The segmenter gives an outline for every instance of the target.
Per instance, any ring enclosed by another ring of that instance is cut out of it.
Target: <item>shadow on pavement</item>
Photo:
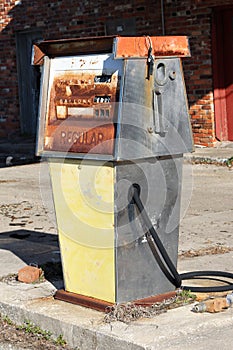
[[[36,231],[25,230],[21,229],[22,230],[17,230],[6,232],[0,234],[0,249],[6,250],[11,252],[19,258],[28,265],[32,265],[37,266],[43,269],[45,278],[50,282],[57,288],[63,287],[63,281],[62,268],[60,254],[59,244],[57,235]]]

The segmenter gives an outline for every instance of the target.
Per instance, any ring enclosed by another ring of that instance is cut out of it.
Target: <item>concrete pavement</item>
[[[233,345],[232,327],[233,323],[233,308],[214,314],[205,313],[197,314],[191,311],[192,305],[184,306],[149,319],[144,318],[127,324],[120,322],[105,323],[103,313],[53,299],[54,292],[61,287],[63,282],[59,274],[49,275],[47,281],[35,284],[23,284],[8,276],[17,273],[19,269],[27,264],[44,265],[48,262],[55,267],[60,261],[59,250],[52,198],[46,162],[33,164],[0,168],[1,199],[0,212],[1,227],[0,242],[0,312],[20,324],[28,320],[51,332],[57,337],[61,334],[72,348],[81,350],[108,349],[117,350],[128,349],[132,350],[177,349],[184,347],[188,349],[230,349]],[[209,165],[207,159],[212,159],[214,164],[223,164],[223,160],[233,157],[233,147],[221,147],[225,153],[220,155],[217,148],[210,153],[209,149],[202,148],[196,150],[196,161],[193,155],[185,155],[184,176],[182,198],[178,272],[208,269],[233,272],[232,266],[233,248],[233,199],[232,195],[233,181],[233,169],[226,166]],[[204,164],[193,164],[198,161],[199,156]],[[214,255],[217,247],[219,253]]]

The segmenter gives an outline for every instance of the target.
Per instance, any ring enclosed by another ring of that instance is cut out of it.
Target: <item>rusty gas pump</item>
[[[82,304],[88,299],[88,305],[107,304],[132,301],[167,292],[175,288],[165,276],[156,260],[148,242],[148,230],[133,199],[132,188],[137,189],[149,218],[175,266],[177,262],[179,225],[180,200],[183,154],[192,151],[193,146],[184,81],[180,59],[189,55],[188,39],[184,37],[144,37],[101,37],[38,42],[35,46],[34,62],[43,65],[37,149],[37,155],[46,157],[49,161],[62,261],[65,290],[56,292],[58,298]]]

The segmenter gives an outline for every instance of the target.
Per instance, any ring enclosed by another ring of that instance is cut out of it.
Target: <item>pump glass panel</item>
[[[122,60],[113,60],[113,56],[109,54],[103,54],[99,55],[80,56],[70,57],[59,57],[50,60],[49,79],[47,91],[47,102],[45,116],[44,130],[42,130],[43,146],[43,151],[58,152],[85,153],[113,155],[117,120],[117,107],[119,100],[120,88],[120,84],[122,73]]]

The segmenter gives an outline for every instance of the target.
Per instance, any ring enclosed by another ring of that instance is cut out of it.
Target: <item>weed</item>
[[[155,303],[150,306],[146,306],[136,305],[133,303],[127,302],[129,303],[116,304],[112,306],[106,308],[106,313],[104,318],[104,322],[109,323],[116,321],[120,321],[125,323],[129,323],[143,317],[150,318],[175,308],[190,304],[196,299],[196,296],[189,291],[185,290],[179,290],[175,296],[160,302]]]
[[[61,334],[60,334],[55,341],[56,344],[58,345],[62,345],[62,346],[66,345],[66,342]]]
[[[23,325],[18,326],[18,329],[24,330],[27,333],[29,333],[40,336],[47,340],[50,340],[51,338],[52,333],[49,331],[42,330],[39,326],[37,326],[29,321],[25,321]]]
[[[55,339],[50,331],[44,330],[27,319],[23,324],[19,325],[13,322],[7,315],[2,315],[0,312],[0,326],[5,323],[4,327],[5,333],[8,330],[9,337],[11,337],[13,331],[14,341],[18,336],[21,343],[31,341],[30,339],[33,339],[33,343],[40,342],[37,344],[46,344],[45,348],[49,348],[51,343],[51,350],[56,348],[61,349],[61,347],[65,349],[70,349],[63,337],[62,333]],[[5,327],[7,324],[9,328]],[[25,337],[22,335],[25,334]],[[17,335],[17,331],[19,332]],[[36,344],[35,347],[37,349]],[[0,334],[1,337],[1,331]],[[1,344],[1,339],[0,342]]]
[[[33,284],[42,283],[46,281],[44,274],[44,272],[41,268],[40,271],[41,269],[41,273],[39,277],[36,281],[33,282]]]
[[[8,275],[0,277],[0,282],[8,283],[13,281],[13,282],[17,280],[17,274],[8,274]]]
[[[182,300],[182,302],[189,301],[191,298],[191,300],[195,300],[196,299],[196,295],[191,292],[190,290],[185,290],[183,289],[177,293],[177,297],[180,297]]]
[[[4,316],[2,316],[2,320],[8,324],[9,325],[13,325],[13,323],[11,319],[6,315]]]

